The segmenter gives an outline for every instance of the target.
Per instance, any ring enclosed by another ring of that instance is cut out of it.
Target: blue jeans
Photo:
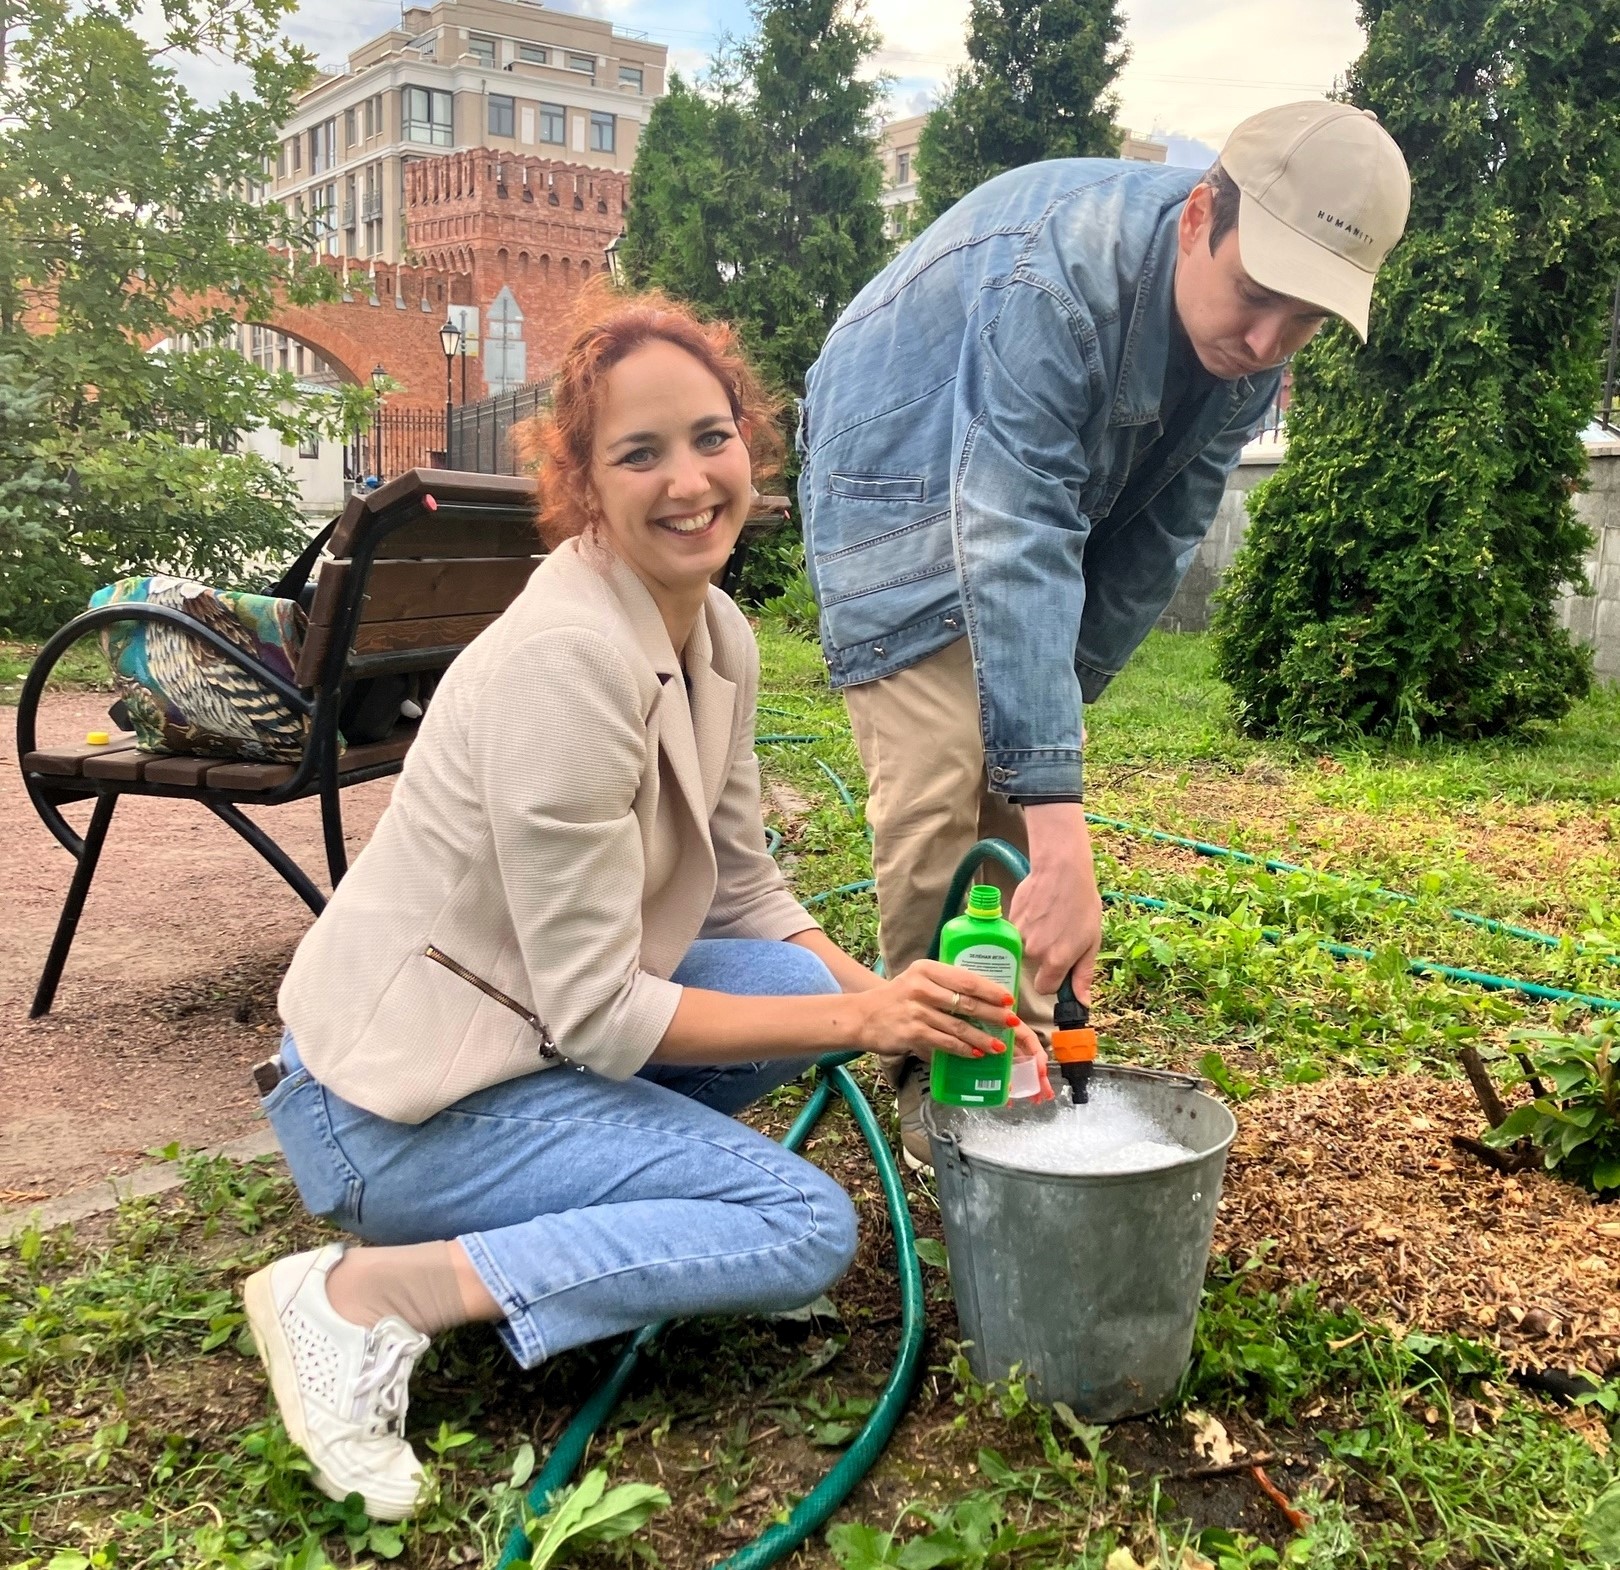
[[[711,1066],[649,1064],[637,1078],[622,1083],[563,1066],[488,1087],[416,1126],[381,1119],[325,1090],[301,1065],[289,1033],[281,1048],[286,1075],[263,1103],[306,1206],[370,1243],[388,1245],[455,1238],[462,1244],[488,1291],[507,1314],[499,1333],[526,1368],[563,1350],[669,1317],[784,1310],[812,1301],[844,1274],[856,1250],[856,1216],[847,1194],[821,1171],[730,1115],[805,1071],[811,1058]],[[772,996],[834,993],[838,986],[819,958],[795,944],[757,940],[699,940],[672,979],[710,991]]]

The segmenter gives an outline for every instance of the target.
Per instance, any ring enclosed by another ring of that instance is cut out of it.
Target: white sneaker
[[[368,1515],[377,1521],[403,1521],[415,1511],[421,1492],[423,1470],[403,1434],[411,1371],[430,1340],[392,1315],[368,1330],[341,1317],[332,1306],[326,1292],[326,1275],[342,1257],[346,1244],[333,1242],[319,1250],[289,1256],[252,1275],[244,1285],[245,1312],[288,1433],[314,1464],[313,1482],[327,1495],[338,1500],[358,1491]]]

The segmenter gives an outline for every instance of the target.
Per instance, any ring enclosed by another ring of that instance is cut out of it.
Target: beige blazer
[[[567,1061],[620,1080],[642,1068],[668,1027],[682,990],[668,979],[697,937],[783,939],[817,925],[788,891],[764,845],[754,727],[759,653],[746,618],[719,589],[712,589],[686,649],[686,680],[654,601],[633,571],[603,551],[570,541],[542,562],[515,603],[462,653],[442,680],[377,830],[296,952],[279,994],[280,1011],[311,1074],[344,1098],[390,1120],[417,1123],[481,1088]]]

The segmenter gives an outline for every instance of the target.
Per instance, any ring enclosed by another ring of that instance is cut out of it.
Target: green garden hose
[[[1191,850],[1202,856],[1261,866],[1272,872],[1304,873],[1331,882],[1352,881],[1342,876],[1274,858],[1262,858],[1234,848],[1173,834],[1136,823],[1088,813],[1086,822]],[[1457,908],[1448,907],[1445,912],[1448,917],[1493,933],[1556,948],[1570,942],[1574,953],[1585,956],[1589,951],[1582,945],[1560,937]],[[1417,905],[1416,896],[1375,885],[1367,885],[1365,890],[1379,899]],[[1620,955],[1602,955],[1611,964],[1620,964]]]
[[[1518,978],[1451,966],[1425,959],[1406,959],[1405,966],[1410,973],[1462,982],[1488,990],[1512,992],[1542,1001],[1565,1002],[1599,1010],[1620,1011],[1620,999],[1573,992]],[[1106,902],[1131,904],[1157,911],[1201,921],[1212,920],[1212,914],[1183,904],[1147,896],[1106,891],[1101,896]],[[1317,947],[1337,958],[1371,960],[1377,957],[1376,951],[1327,940],[1318,940]],[[1281,929],[1266,927],[1259,929],[1266,941],[1281,942],[1286,935]]]
[[[818,1081],[810,1099],[780,1143],[796,1151],[826,1110],[834,1090],[845,1100],[872,1154],[884,1194],[893,1233],[900,1286],[902,1320],[900,1350],[866,1424],[819,1484],[795,1507],[789,1517],[722,1562],[715,1570],[762,1570],[789,1554],[824,1525],[880,1456],[902,1414],[921,1371],[925,1321],[922,1279],[908,1202],[890,1147],[867,1101],[844,1065],[859,1054],[831,1054],[818,1062]],[[584,1457],[592,1437],[616,1406],[643,1352],[664,1327],[660,1324],[644,1328],[632,1338],[605,1379],[559,1438],[526,1497],[529,1511],[537,1515],[547,1510],[550,1496],[568,1483]],[[530,1543],[521,1523],[513,1529],[496,1570],[503,1570],[526,1559]]]
[[[846,1101],[874,1159],[894,1235],[902,1314],[901,1343],[894,1365],[865,1425],[837,1462],[788,1517],[718,1564],[713,1570],[764,1570],[792,1552],[822,1527],[877,1460],[902,1415],[920,1372],[925,1323],[922,1283],[909,1207],[893,1154],[870,1106],[844,1065],[859,1054],[844,1053],[821,1058],[814,1092],[781,1143],[796,1151],[824,1113],[835,1090]],[[615,1409],[643,1353],[665,1326],[645,1326],[630,1340],[603,1381],[557,1441],[527,1495],[529,1514],[543,1515],[553,1494],[567,1485],[584,1458],[592,1437]],[[1535,998],[1620,1013],[1620,999],[1577,993],[1525,980],[1418,959],[1405,961],[1408,971]],[[1018,882],[1029,873],[1028,859],[1004,840],[983,840],[974,845],[958,866],[942,909],[940,926],[959,910],[980,865],[996,861]],[[1310,868],[1089,813],[1087,823],[1134,833],[1213,857],[1284,872],[1314,872]],[[1448,909],[1448,916],[1493,932],[1557,948],[1566,940],[1463,910]],[[1202,921],[1211,914],[1173,901],[1109,891],[1102,898]],[[869,842],[872,836],[846,783],[819,757],[816,762]],[[526,1561],[529,1541],[522,1523],[513,1528],[496,1570]],[[871,878],[838,886],[804,900],[807,906],[874,888]],[[1317,947],[1341,959],[1374,960],[1375,951],[1321,939]],[[757,738],[762,743],[796,744],[821,738],[787,733]],[[1412,895],[1372,886],[1375,896],[1416,904]],[[1280,943],[1286,934],[1275,928],[1262,928],[1266,940]],[[781,834],[766,830],[772,855],[780,847]],[[1336,874],[1314,873],[1338,882]]]

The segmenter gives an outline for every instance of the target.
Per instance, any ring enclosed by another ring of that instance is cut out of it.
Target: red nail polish
[[[1017,1028],[1021,1023],[1019,1016],[1013,1012],[1009,1012],[1006,1016],[1005,1021],[1006,1025],[1013,1028]]]

